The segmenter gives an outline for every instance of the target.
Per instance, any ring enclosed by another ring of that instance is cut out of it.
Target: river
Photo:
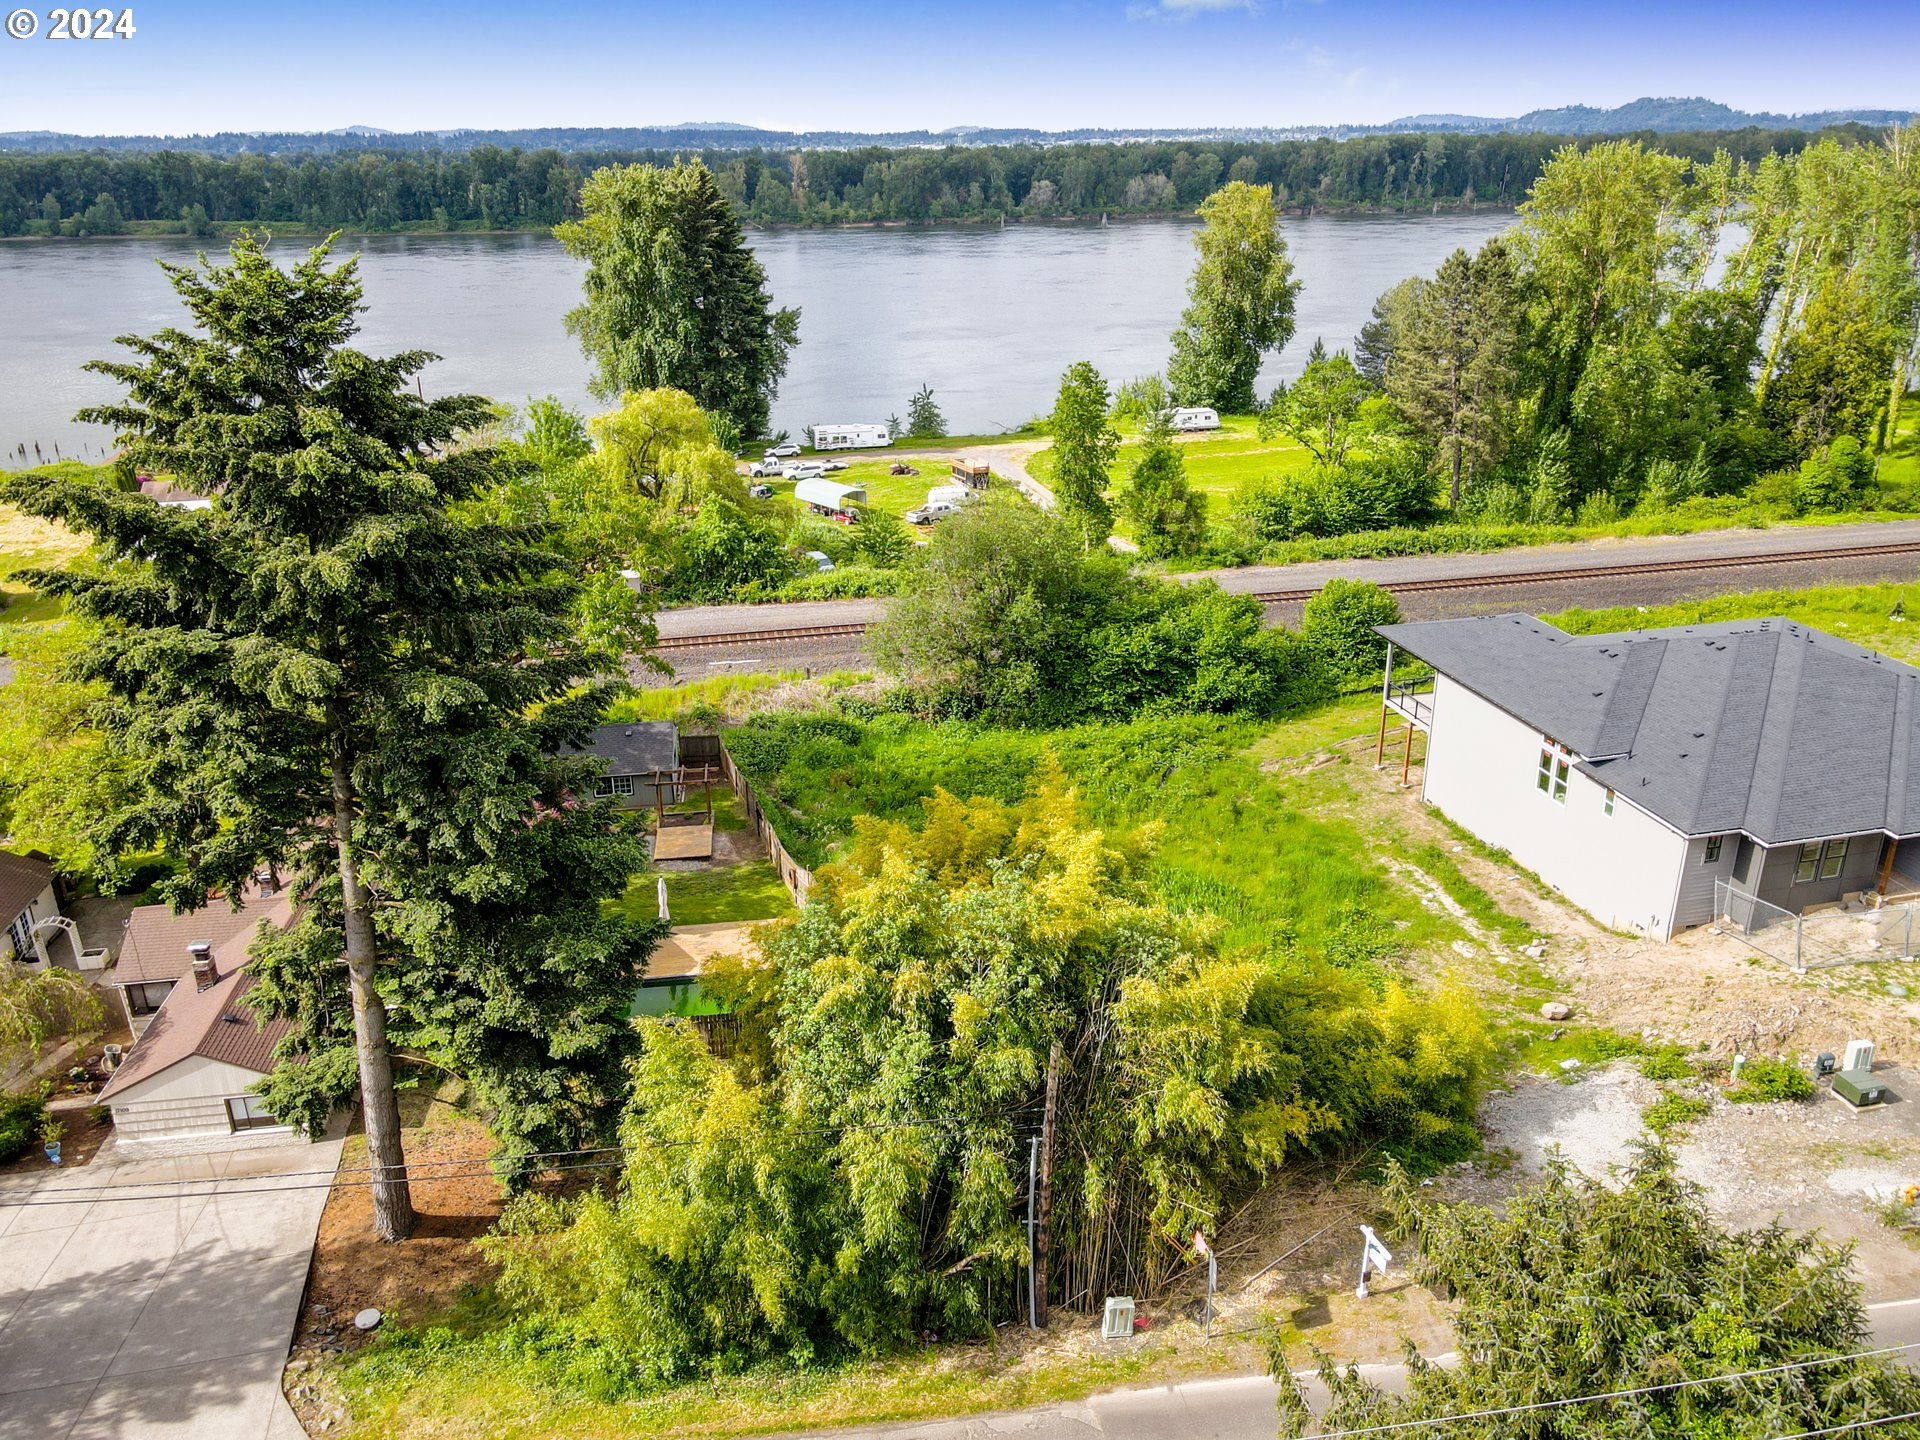
[[[1091,359],[1112,382],[1163,368],[1193,257],[1189,221],[1132,222],[1098,225],[780,231],[751,236],[777,303],[801,308],[801,339],[775,407],[775,424],[796,431],[813,422],[882,420],[905,411],[909,394],[930,383],[955,433],[997,432],[1048,408],[1060,372],[1075,359]],[[339,247],[360,252],[368,306],[361,343],[377,352],[416,346],[443,356],[424,375],[429,391],[477,391],[514,404],[547,393],[588,406],[587,366],[561,318],[579,299],[582,266],[543,235],[356,236]],[[12,467],[60,452],[98,458],[109,440],[104,430],[71,421],[78,407],[115,396],[114,384],[80,369],[85,361],[114,354],[113,337],[181,323],[183,315],[154,260],[190,261],[196,245],[183,237],[0,242],[0,462]],[[1296,338],[1267,368],[1263,384],[1297,373],[1315,337],[1347,346],[1379,293],[1405,276],[1431,272],[1455,246],[1473,247],[1513,222],[1508,213],[1435,216],[1320,216],[1288,219],[1283,227],[1301,281]],[[275,249],[297,254],[309,241],[282,240]]]

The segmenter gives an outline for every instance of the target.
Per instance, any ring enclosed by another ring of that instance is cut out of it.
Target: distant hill
[[[1845,124],[1880,126],[1914,121],[1916,112],[1896,109],[1848,109],[1796,115],[1740,111],[1704,98],[1646,98],[1610,109],[1575,105],[1504,118],[1451,114],[1413,114],[1382,125],[1159,127],[1056,130],[961,125],[935,132],[777,131],[726,121],[606,128],[561,127],[506,130],[446,129],[399,133],[361,124],[325,132],[236,132],[183,136],[88,136],[42,131],[0,132],[0,151],[27,153],[188,151],[212,155],[296,155],[358,150],[459,152],[487,146],[583,153],[647,150],[766,150],[884,148],[937,148],[955,144],[976,146],[1171,141],[1266,142],[1403,133],[1535,133],[1570,135],[1731,131],[1747,128],[1817,130]]]
[[[1794,114],[1741,111],[1700,97],[1672,98],[1645,97],[1611,109],[1579,105],[1537,110],[1510,119],[1452,114],[1407,116],[1375,129],[1387,132],[1538,133],[1571,135],[1724,131],[1748,128],[1817,130],[1851,123],[1880,126],[1913,122],[1913,111],[1893,109],[1852,109]]]

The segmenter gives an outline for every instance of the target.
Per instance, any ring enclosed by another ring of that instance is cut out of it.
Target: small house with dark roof
[[[1426,733],[1422,797],[1485,842],[1506,851],[1604,924],[1661,938],[1714,919],[1719,909],[1760,902],[1790,911],[1920,889],[1920,670],[1795,621],[1778,617],[1577,637],[1524,614],[1378,626],[1390,645],[1382,724]],[[1422,660],[1433,676],[1410,680],[1394,673],[1396,655]]]
[[[596,798],[613,798],[623,809],[678,804],[684,798],[677,726],[670,722],[633,722],[595,726],[587,744],[572,753],[591,753],[607,767],[595,788]]]

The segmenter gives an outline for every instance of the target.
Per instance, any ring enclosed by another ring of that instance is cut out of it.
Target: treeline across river
[[[614,163],[670,163],[678,155],[700,154],[744,219],[767,225],[1023,219],[1184,213],[1231,179],[1272,186],[1282,207],[1297,210],[1412,210],[1475,204],[1517,206],[1556,149],[1596,144],[1597,136],[1403,134],[1276,142],[1206,142],[688,152],[638,150],[579,153],[482,147],[458,153],[379,150],[280,158],[259,155],[213,156],[180,151],[0,155],[0,235],[101,235],[136,229],[209,234],[218,226],[249,223],[368,232],[414,229],[535,230],[576,216],[581,185],[590,172]],[[1720,149],[1749,162],[1771,152],[1796,153],[1819,137],[1810,131],[1754,129],[1641,136],[1651,148],[1702,161]],[[1851,125],[1824,132],[1854,143],[1878,138],[1869,127]]]

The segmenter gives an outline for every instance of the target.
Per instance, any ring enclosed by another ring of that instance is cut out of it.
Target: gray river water
[[[1163,368],[1192,260],[1191,223],[1157,220],[1100,226],[788,231],[753,235],[777,303],[801,308],[801,341],[775,406],[775,425],[796,431],[818,421],[875,421],[900,413],[920,383],[929,383],[956,433],[997,432],[1048,408],[1061,370],[1088,358],[1113,382]],[[544,393],[587,406],[588,367],[561,319],[579,297],[582,267],[546,235],[356,236],[338,248],[360,251],[368,304],[361,344],[377,352],[417,346],[443,356],[424,376],[428,390],[479,392],[516,405]],[[154,259],[190,260],[196,246],[185,238],[0,242],[0,465],[35,464],[34,450],[99,457],[109,436],[71,420],[78,407],[114,396],[117,387],[79,367],[114,352],[113,337],[179,324],[184,316]],[[1313,217],[1286,220],[1284,230],[1302,282],[1296,339],[1267,366],[1264,384],[1297,372],[1317,335],[1332,348],[1348,344],[1380,291],[1408,275],[1431,272],[1455,246],[1473,247],[1513,222],[1507,213],[1469,215]],[[281,241],[278,248],[297,254],[308,241]]]

